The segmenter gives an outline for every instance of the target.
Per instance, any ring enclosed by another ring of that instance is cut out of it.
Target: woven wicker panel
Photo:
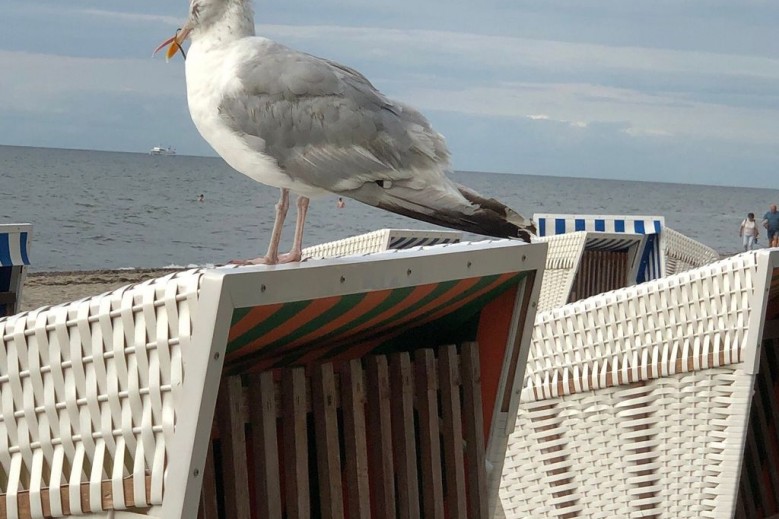
[[[748,407],[750,376],[730,367],[675,375],[642,383],[584,392],[551,400],[522,405],[505,464],[501,495],[506,517],[581,517],[592,518],[641,517],[684,518],[724,517],[724,512],[732,509],[734,498],[733,487],[739,464],[737,453],[740,444],[733,439],[742,437],[744,415]]]
[[[303,249],[302,254],[304,258],[318,259],[375,253],[387,250],[397,250],[417,247],[460,242],[462,233],[455,231],[418,230],[398,229],[382,229],[376,231]]]
[[[112,509],[141,508],[162,502],[166,450],[175,424],[174,403],[182,381],[182,350],[186,350],[192,330],[191,317],[197,305],[199,270],[176,274],[73,303],[41,309],[0,320],[0,405],[2,409],[0,436],[0,501],[8,517],[17,517],[24,505],[32,517],[57,517],[104,509],[107,501]],[[132,483],[129,497],[124,489],[130,479]]]
[[[663,238],[665,242],[666,266],[666,275],[671,275],[715,262],[720,258],[719,254],[713,249],[682,234],[677,231],[666,227],[663,231]]]
[[[321,258],[334,257],[358,254],[364,254],[377,252],[385,250],[389,235],[390,229],[383,229],[361,235],[349,238],[326,243],[310,247],[303,249],[302,254],[304,258]]]
[[[587,232],[575,232],[571,233],[539,238],[535,241],[548,243],[548,251],[538,305],[539,312],[561,306],[567,302],[576,272],[579,260],[583,252],[587,236]]]
[[[744,254],[677,275],[610,292],[537,314],[516,427],[509,441],[500,494],[508,517],[723,517],[734,510],[737,478],[751,379],[741,371],[740,363],[746,341],[757,262],[755,254]]]
[[[659,377],[678,372],[732,364],[740,361],[750,314],[749,299],[753,291],[757,266],[755,254],[743,254],[691,271],[596,296],[552,310],[539,313],[536,319],[526,373],[522,400],[552,398],[559,394],[572,392],[578,387],[584,390]]]

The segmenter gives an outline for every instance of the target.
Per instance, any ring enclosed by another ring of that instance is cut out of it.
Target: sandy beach
[[[162,276],[181,269],[138,269],[136,270],[111,270],[28,273],[23,288],[21,310],[25,311],[30,310],[43,306],[60,304],[107,292],[123,286]]]

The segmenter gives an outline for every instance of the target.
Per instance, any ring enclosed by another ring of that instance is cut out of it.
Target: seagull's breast
[[[235,44],[222,47],[207,47],[195,41],[190,48],[186,62],[186,77],[188,105],[191,117],[200,134],[231,167],[257,181],[271,186],[290,189],[297,193],[307,195],[321,194],[320,190],[302,185],[281,169],[275,159],[260,151],[263,147],[261,139],[234,131],[220,114],[220,105],[226,96],[235,95],[242,87],[236,75],[237,69],[246,50]]]

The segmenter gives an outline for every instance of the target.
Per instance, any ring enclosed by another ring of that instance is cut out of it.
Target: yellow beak
[[[185,41],[189,34],[190,30],[187,26],[183,29],[179,29],[175,35],[161,43],[154,51],[152,55],[156,55],[164,47],[168,46],[165,56],[167,61],[174,57],[176,53],[180,51],[185,60],[186,58],[186,54],[181,44]]]

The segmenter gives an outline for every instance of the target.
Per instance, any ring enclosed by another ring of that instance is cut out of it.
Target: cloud
[[[407,100],[413,104],[433,110],[450,111],[473,115],[537,118],[540,110],[546,118],[567,123],[591,124],[599,122],[629,122],[635,135],[664,134],[685,135],[696,138],[712,138],[743,142],[749,141],[779,144],[779,112],[772,110],[748,109],[691,100],[682,101],[672,95],[661,94],[651,95],[633,91],[588,84],[545,84],[540,90],[535,83],[529,89],[525,83],[506,83],[495,87],[474,87],[459,89],[422,86],[412,87],[407,93]]]
[[[312,54],[328,57],[359,69],[386,94],[421,108],[456,147],[456,156],[478,170],[477,157],[485,167],[508,171],[518,149],[541,170],[573,172],[582,164],[611,171],[601,162],[611,149],[613,171],[626,170],[630,157],[656,167],[674,170],[652,154],[686,163],[682,151],[715,149],[723,165],[726,152],[746,161],[743,150],[751,150],[761,164],[768,164],[766,149],[775,149],[779,134],[779,46],[772,22],[779,9],[756,0],[734,6],[724,0],[711,0],[702,10],[700,2],[592,0],[552,0],[548,2],[491,0],[481,3],[403,0],[367,4],[352,0],[323,0],[315,5],[299,0],[273,3],[257,2],[257,32]],[[165,118],[180,117],[178,132],[194,132],[181,139],[196,148],[197,137],[185,111],[183,65],[146,58],[156,43],[185,20],[186,1],[164,4],[150,0],[122,4],[121,11],[89,0],[55,3],[9,0],[7,26],[0,33],[0,130],[0,143],[13,136],[12,120],[34,137],[46,124],[78,127],[85,140],[91,128],[116,124],[117,112],[139,110],[145,115],[139,121],[128,113],[126,119],[144,130],[165,124],[160,107],[173,100],[180,111],[165,112]],[[122,145],[132,140],[128,133],[115,135]],[[511,132],[532,145],[517,146]],[[498,145],[501,156],[482,150]],[[661,146],[673,148],[672,154],[662,154]]]
[[[177,63],[165,64],[163,60],[141,59],[115,59],[75,57],[0,50],[0,69],[5,72],[0,78],[3,94],[0,98],[0,108],[22,108],[33,111],[56,109],[53,104],[70,92],[91,93],[98,95],[102,93],[132,93],[151,96],[182,96],[184,89],[183,67]]]
[[[82,9],[75,12],[86,16],[105,19],[109,19],[113,21],[120,21],[146,24],[151,23],[169,25],[175,27],[182,24],[185,19],[185,11],[182,10],[182,16],[180,17],[152,14],[141,13],[123,12],[99,9]]]
[[[508,70],[515,66],[566,70],[617,69],[657,73],[672,72],[690,72],[714,74],[720,76],[744,76],[779,79],[779,59],[737,54],[665,49],[653,47],[619,46],[492,35],[434,30],[394,29],[375,27],[257,25],[258,34],[265,34],[277,39],[299,42],[316,42],[327,47],[329,41],[344,45],[361,44],[360,50],[368,53],[382,48],[395,62],[399,57],[431,61],[445,55],[455,57],[467,63]],[[423,47],[425,53],[408,54]]]
[[[626,46],[622,47],[441,31],[323,26],[259,25],[258,32],[312,52],[334,57],[363,70],[374,83],[391,95],[405,100],[423,109],[452,110],[470,114],[524,117],[541,112],[557,120],[583,124],[599,121],[629,120],[633,126],[633,135],[684,134],[700,138],[709,137],[746,141],[777,142],[779,136],[779,59],[733,54]]]

